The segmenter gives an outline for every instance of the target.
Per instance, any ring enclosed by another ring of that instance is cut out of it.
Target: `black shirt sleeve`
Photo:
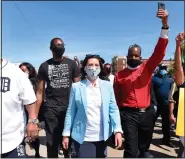
[[[38,79],[40,80],[42,80],[46,81],[47,77],[46,76],[46,72],[43,66],[43,64],[41,64],[40,68],[39,66],[38,75]]]
[[[79,77],[80,71],[80,70],[77,65],[75,61],[73,63],[72,78],[76,78]]]

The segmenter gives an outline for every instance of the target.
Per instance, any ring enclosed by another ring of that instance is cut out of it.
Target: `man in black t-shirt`
[[[63,57],[65,51],[64,42],[59,38],[55,38],[51,40],[50,46],[50,50],[51,50],[54,57],[41,64],[38,72],[39,84],[37,92],[37,107],[39,112],[41,104],[43,100],[43,94],[45,90],[45,100],[43,105],[44,107],[45,126],[46,130],[47,146],[47,154],[48,158],[58,158],[58,150],[61,139],[67,107],[68,107],[70,90],[71,86],[73,82],[79,82],[79,70],[75,62],[76,61],[71,60],[67,58]],[[68,152],[63,149],[64,157],[68,157]],[[45,84],[47,84],[46,90],[45,88]]]

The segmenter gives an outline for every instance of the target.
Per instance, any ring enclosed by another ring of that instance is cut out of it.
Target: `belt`
[[[126,110],[135,112],[139,112],[143,113],[147,111],[152,107],[150,106],[146,108],[141,108],[129,107],[123,106],[125,107],[121,107],[120,110]]]

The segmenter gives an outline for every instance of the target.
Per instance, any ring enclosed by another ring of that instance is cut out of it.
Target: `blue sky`
[[[128,47],[135,43],[139,44],[142,48],[142,54],[143,58],[148,58],[152,53],[160,33],[161,23],[160,19],[156,18],[157,6],[157,2],[152,1],[150,2],[112,2],[114,1],[100,2],[96,1],[92,2],[56,2],[48,1],[38,2],[34,1],[26,2],[16,2],[26,19],[24,19],[13,1],[4,1],[2,4],[2,42],[3,56],[4,58],[13,62],[21,62],[26,61],[31,63],[37,67],[46,60],[52,57],[52,55],[49,49],[50,40],[55,37],[59,37],[63,39],[66,45],[66,50],[65,54],[71,58],[77,56],[82,60],[86,54],[94,53],[99,54],[108,62],[110,62],[113,56],[126,56]],[[175,38],[178,33],[184,31],[184,2],[174,1],[176,2],[165,2],[168,11],[170,15],[169,18],[170,31],[169,36],[169,42],[165,59],[172,57],[175,49]]]

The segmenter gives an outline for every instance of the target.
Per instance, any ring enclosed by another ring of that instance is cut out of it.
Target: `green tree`
[[[116,72],[116,60],[118,56],[114,56],[112,59],[112,65],[111,63],[112,71],[113,76]]]
[[[112,59],[112,63],[115,63],[115,61],[118,56],[114,56]]]

